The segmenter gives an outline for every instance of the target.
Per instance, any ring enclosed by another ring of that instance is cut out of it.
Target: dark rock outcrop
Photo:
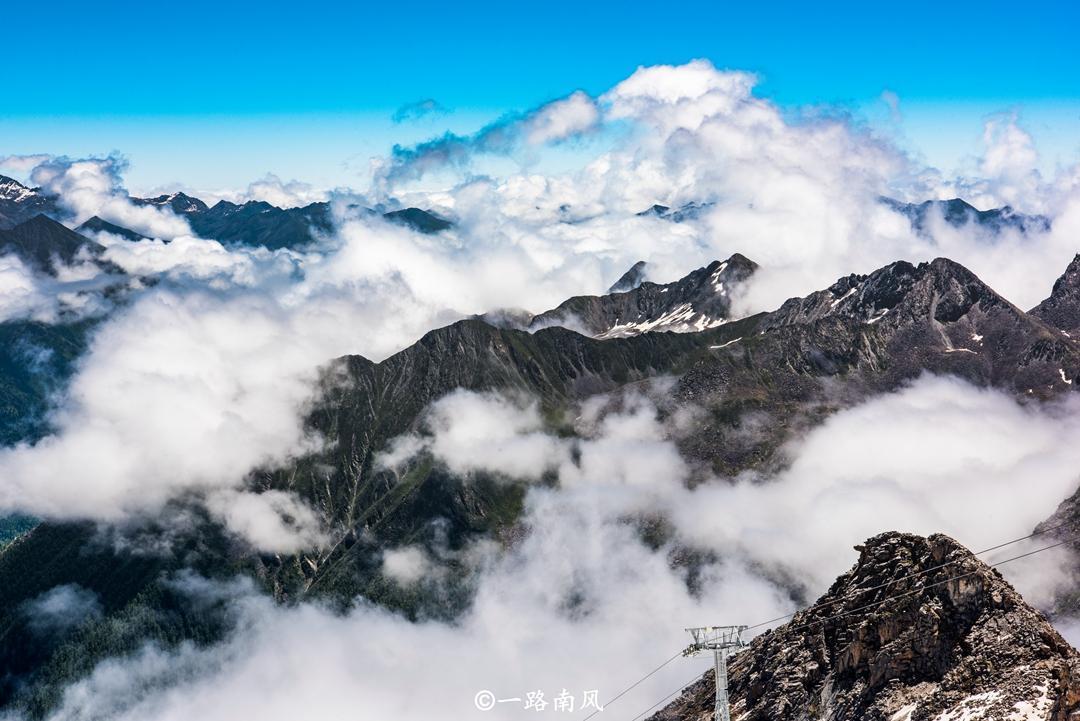
[[[646,275],[647,261],[638,261],[611,286],[608,290],[608,294],[628,292],[635,289],[640,286],[645,279]]]
[[[1058,278],[1054,285],[1050,296],[1030,311],[1030,314],[1061,330],[1070,336],[1080,338],[1080,254],[1076,254],[1063,275]]]
[[[790,623],[759,636],[730,662],[732,718],[742,721],[914,721],[975,719],[1067,721],[1080,713],[1080,655],[1001,576],[949,537],[937,535],[926,538],[893,532],[876,536],[857,548],[861,556],[852,570],[840,577],[814,606],[795,615]],[[712,718],[714,676],[710,671],[671,704],[652,717],[653,721],[704,721]]]

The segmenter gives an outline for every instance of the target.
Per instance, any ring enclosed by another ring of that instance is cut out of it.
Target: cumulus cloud
[[[103,273],[99,267],[78,257],[72,266],[56,262],[56,276],[46,275],[30,267],[17,254],[0,254],[0,322],[19,320],[30,320],[47,323],[68,322],[92,316],[100,316],[112,309],[114,303],[102,292],[110,286],[124,285],[121,280]]]
[[[54,317],[54,300],[41,286],[31,269],[14,254],[0,255],[0,321],[23,317],[48,320]]]
[[[303,207],[318,202],[325,202],[329,196],[328,192],[316,188],[310,184],[297,180],[283,181],[278,176],[269,173],[261,179],[249,184],[245,195],[247,199],[267,202],[278,207],[285,208]]]
[[[101,233],[97,240],[107,247],[103,257],[133,275],[154,275],[167,273],[174,278],[186,277],[209,282],[220,287],[230,285],[253,286],[266,276],[260,273],[260,264],[288,263],[288,253],[275,254],[257,249],[235,252],[228,250],[218,241],[201,239],[188,235],[176,237],[170,242],[154,239],[131,241]]]
[[[644,68],[588,103],[581,92],[468,137],[448,136],[398,151],[381,176],[385,193],[394,190],[416,205],[445,207],[458,218],[462,239],[488,245],[501,236],[572,272],[576,264],[603,262],[610,279],[640,259],[648,260],[656,280],[672,280],[701,265],[739,251],[763,265],[738,306],[742,314],[773,309],[789,297],[818,289],[851,272],[867,272],[900,258],[918,262],[944,255],[967,265],[1016,304],[1029,307],[1042,299],[1077,248],[1070,218],[1080,190],[1075,170],[1066,169],[1051,181],[1038,176],[1030,140],[1013,116],[991,119],[984,137],[988,148],[971,178],[945,179],[936,170],[919,165],[885,138],[843,116],[791,111],[754,95],[755,75],[717,70],[706,61]],[[582,108],[583,126],[610,137],[612,146],[595,156],[583,154],[578,167],[559,174],[520,173],[496,178],[474,178],[468,172],[474,157],[516,148],[523,129],[557,108]],[[1055,226],[1048,232],[991,231],[972,224],[957,229],[941,220],[930,235],[914,232],[908,219],[878,202],[881,195],[912,201],[963,196],[982,209],[1009,203],[1019,212],[1050,214]],[[656,203],[677,207],[689,202],[710,203],[700,219],[672,230],[668,221],[634,215]],[[462,183],[440,192],[407,191],[407,182],[429,172],[461,171]],[[591,279],[578,292],[601,292],[605,286]]]
[[[0,168],[19,173],[28,174],[36,166],[50,160],[52,156],[41,154],[29,154],[25,155],[11,155],[0,157]]]
[[[425,550],[418,546],[408,546],[400,548],[391,549],[384,552],[381,567],[384,574],[398,583],[405,586],[413,585],[425,578],[434,574],[436,567],[429,558]]]
[[[0,450],[0,463],[5,481],[0,489],[0,506],[50,517],[112,519],[155,511],[177,494],[238,488],[249,471],[257,465],[283,461],[290,454],[311,446],[300,421],[314,371],[326,358],[288,329],[289,323],[264,300],[252,296],[223,301],[209,292],[182,294],[162,288],[150,293],[102,327],[52,419],[56,433],[38,442]],[[264,520],[237,523],[237,531],[257,530]],[[225,520],[244,520],[230,512]],[[243,507],[254,515],[261,509]]]
[[[877,196],[911,171],[910,162],[887,144],[838,118],[789,119],[773,103],[753,96],[753,75],[718,71],[704,61],[641,69],[595,101],[580,92],[491,127],[455,147],[467,155],[506,142],[553,142],[614,118],[634,126],[616,146],[576,171],[559,175],[519,174],[500,179],[471,179],[445,192],[402,197],[426,207],[446,208],[457,220],[454,229],[431,237],[366,216],[341,216],[334,240],[304,252],[233,249],[183,233],[171,242],[111,240],[105,256],[131,273],[163,275],[169,282],[147,290],[104,328],[57,414],[59,434],[34,447],[4,451],[2,463],[28,471],[5,485],[4,504],[44,514],[93,516],[159,506],[173,492],[234,489],[254,466],[278,461],[306,448],[298,417],[318,365],[352,351],[378,361],[451,320],[500,307],[550,308],[572,294],[601,291],[638,259],[647,259],[657,281],[671,280],[704,263],[740,250],[763,265],[741,300],[742,312],[770,309],[792,294],[813,291],[852,271],[867,271],[898,258],[954,257],[1026,307],[1037,302],[1072,255],[1080,202],[1063,203],[1050,233],[989,236],[939,223],[930,236],[913,233],[906,219],[878,202]],[[124,198],[117,159],[81,161],[52,160],[33,171],[83,213],[103,198]],[[69,499],[69,478],[80,444],[117,450],[87,484],[92,491]],[[674,206],[690,200],[711,200],[710,210],[698,221],[678,223],[635,214],[657,200]],[[12,274],[4,302],[18,313],[30,313],[40,292],[22,276]],[[172,406],[179,432],[150,435],[157,409]],[[157,457],[180,459],[148,482],[143,479]],[[228,443],[200,427],[228,429],[238,442]],[[528,452],[547,453],[542,435],[531,438]],[[463,454],[454,470],[467,468],[467,443],[457,443]],[[506,452],[506,472],[519,473],[512,465],[518,452]],[[146,399],[125,405],[104,399],[133,397]],[[1013,167],[993,157],[986,167]],[[171,359],[188,358],[186,371]],[[124,358],[147,359],[136,368]]]
[[[122,185],[122,175],[127,163],[118,155],[102,158],[72,159],[65,157],[52,157],[35,165],[30,173],[31,181],[49,194],[58,196],[62,205],[71,213],[73,224],[80,224],[95,215],[103,219],[147,236],[167,239],[191,232],[186,221],[166,209],[133,203]]]
[[[557,440],[543,432],[543,424],[537,403],[516,401],[494,394],[481,394],[460,390],[444,397],[433,405],[425,420],[427,436],[409,435],[397,438],[379,462],[385,466],[395,465],[422,451],[430,452],[457,475],[466,475],[476,471],[485,471],[515,478],[538,478],[554,464],[560,463],[561,447]]]
[[[288,610],[255,595],[239,601],[240,628],[226,643],[205,650],[186,648],[170,654],[150,646],[129,658],[108,661],[67,691],[58,719],[78,708],[87,716],[106,715],[112,718],[183,718],[195,713],[224,719],[239,709],[276,719],[305,714],[331,717],[347,710],[374,718],[459,718],[475,712],[474,695],[485,688],[505,698],[545,689],[549,701],[565,687],[580,701],[585,690],[598,690],[601,702],[638,674],[642,664],[654,665],[686,643],[681,628],[722,609],[740,616],[785,609],[785,600],[772,585],[754,580],[749,570],[737,562],[725,563],[704,575],[698,593],[689,592],[683,570],[672,568],[668,556],[671,548],[651,548],[620,515],[624,511],[587,487],[610,482],[605,464],[589,463],[578,470],[580,484],[570,492],[536,486],[529,494],[525,519],[530,532],[513,550],[503,553],[484,545],[473,555],[482,577],[473,606],[456,623],[413,622],[364,604],[342,617],[307,603]],[[432,571],[429,557],[415,546],[386,551],[382,568],[398,584],[415,584]],[[699,660],[668,667],[627,698],[628,709],[703,667]],[[488,714],[493,719],[519,718],[523,711],[509,703]],[[595,438],[611,435],[627,440],[627,433],[615,420]],[[520,403],[479,396],[473,402],[521,407]],[[423,683],[425,694],[408,693],[407,684]],[[289,684],[265,684],[265,678],[288,678]]]
[[[1021,404],[998,391],[975,388],[954,378],[926,376],[899,392],[879,397],[836,415],[791,447],[791,466],[770,483],[760,484],[751,476],[732,485],[713,484],[693,492],[694,502],[676,507],[677,524],[690,538],[728,552],[738,548],[765,564],[811,578],[811,588],[821,589],[844,567],[852,541],[890,529],[925,534],[944,531],[975,550],[1027,534],[1077,487],[1080,452],[1067,439],[1080,429],[1080,407],[1072,397],[1059,406],[1041,407]],[[710,519],[708,508],[725,508],[730,512]]]
[[[678,422],[662,422],[653,401],[632,394],[615,413],[605,409],[604,396],[585,402],[577,422],[584,439],[550,439],[546,464],[555,469],[563,491],[580,500],[593,495],[611,517],[644,512],[668,515],[682,541],[798,580],[814,593],[821,592],[850,562],[851,543],[891,529],[923,534],[946,532],[975,549],[1027,534],[1080,484],[1080,451],[1067,440],[1080,430],[1080,403],[1071,397],[1059,404],[1044,406],[1024,405],[996,390],[975,388],[958,379],[926,375],[900,391],[875,398],[833,416],[784,451],[792,460],[775,478],[752,471],[737,479],[718,479],[689,488],[690,466],[680,457],[672,438],[680,432]],[[507,401],[459,390],[448,403],[435,403],[445,427],[475,428],[476,417],[505,414]],[[1035,601],[1045,601],[1061,574],[1029,574],[1020,576]],[[487,461],[482,454],[470,455],[469,469],[508,473],[497,452]],[[441,461],[459,463],[460,446],[433,442],[424,447]],[[522,440],[538,447],[538,425],[503,423]],[[511,447],[513,442],[497,439],[495,446]]]
[[[815,290],[852,271],[867,271],[898,258],[954,257],[1026,307],[1039,301],[1072,254],[1080,201],[1063,202],[1050,233],[989,236],[939,223],[930,236],[913,233],[906,219],[876,200],[913,170],[909,161],[888,144],[838,118],[789,118],[773,103],[753,96],[754,75],[718,71],[704,60],[684,65],[643,68],[595,100],[580,92],[489,127],[460,143],[413,148],[396,158],[406,164],[445,152],[469,154],[520,143],[549,144],[613,120],[632,124],[620,143],[576,171],[559,175],[524,174],[469,180],[447,191],[402,198],[452,212],[457,221],[453,230],[430,236],[364,216],[341,216],[335,239],[306,252],[232,249],[182,233],[169,242],[111,240],[105,256],[131,273],[164,276],[169,282],[147,290],[104,328],[57,413],[57,435],[35,446],[4,451],[1,463],[20,469],[4,487],[4,504],[43,514],[95,516],[156,507],[177,491],[234,489],[255,465],[280,461],[307,448],[299,416],[317,366],[351,351],[378,361],[451,320],[500,307],[550,308],[572,294],[601,291],[638,259],[648,259],[656,280],[671,280],[704,263],[740,250],[763,265],[741,300],[742,312],[774,308],[789,295]],[[54,160],[34,166],[36,177],[84,214],[114,199],[130,207],[120,180],[121,160]],[[514,475],[550,450],[543,435],[523,436],[514,425],[476,423],[482,434],[452,441],[461,458],[447,460],[456,471],[466,470],[477,438],[509,428],[515,448],[502,454],[506,474]],[[70,474],[82,445],[119,450],[91,476],[90,491],[68,500]],[[3,300],[12,313],[33,314],[42,291],[11,265]],[[699,221],[676,223],[635,214],[657,200],[675,206],[690,199],[714,203]],[[182,432],[164,433],[165,421],[144,423],[168,406]],[[1022,164],[989,153],[986,168],[1003,173]],[[441,426],[436,408],[430,444],[466,426]],[[164,473],[149,473],[155,458],[177,458]],[[232,442],[200,429],[227,429]],[[134,396],[146,399],[124,405],[115,400]]]

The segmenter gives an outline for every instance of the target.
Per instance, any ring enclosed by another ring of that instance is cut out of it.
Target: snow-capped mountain
[[[189,196],[181,191],[170,194],[164,194],[151,198],[133,198],[132,202],[137,205],[150,206],[161,208],[167,208],[178,215],[184,216],[189,214],[206,212],[209,208],[202,200]]]
[[[30,188],[9,177],[0,175],[0,230],[12,228],[40,214],[57,217],[60,213],[56,198],[45,194],[38,188]]]
[[[534,330],[555,325],[581,330],[590,336],[601,339],[627,337],[649,332],[696,332],[719,326],[731,320],[732,292],[757,269],[757,264],[737,253],[724,261],[715,261],[672,283],[660,284],[642,280],[644,265],[636,263],[612,288],[637,284],[630,289],[601,296],[578,296],[532,318],[528,326]]]

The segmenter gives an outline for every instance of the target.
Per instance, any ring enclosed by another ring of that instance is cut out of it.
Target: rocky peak
[[[556,308],[534,317],[529,325],[532,330],[553,325],[563,325],[598,338],[628,337],[647,332],[665,331],[674,332],[695,332],[718,326],[731,320],[731,293],[736,286],[746,280],[757,268],[757,264],[737,253],[724,261],[715,261],[672,283],[662,284],[645,281],[625,292],[613,292],[603,296],[580,296],[569,299]],[[617,285],[627,278],[625,274]]]
[[[1050,296],[1029,312],[1052,326],[1064,331],[1066,335],[1080,337],[1080,254],[1076,254],[1063,275],[1058,278],[1054,285]]]
[[[828,288],[805,297],[790,299],[768,318],[762,329],[798,323],[811,323],[831,316],[847,318],[870,324],[882,322],[886,325],[906,324],[914,320],[929,319],[941,323],[955,322],[977,307],[985,311],[1010,305],[961,264],[939,257],[931,262],[916,265],[900,260],[867,275],[852,275],[842,278]]]
[[[1066,721],[1080,712],[1080,655],[996,572],[947,535],[923,537],[893,532],[879,535],[858,546],[859,560],[814,606],[795,615],[790,623],[759,636],[731,661],[732,717],[742,721],[863,721],[915,721],[981,719]],[[711,719],[714,676],[710,672],[654,717],[655,721]]]
[[[0,174],[0,199],[16,202],[22,202],[38,194],[37,190],[26,186],[14,179]]]
[[[645,210],[636,213],[637,216],[642,217],[651,216],[662,217],[668,213],[671,209],[669,206],[658,204],[653,204],[652,206]]]
[[[700,203],[691,201],[675,209],[665,205],[656,204],[645,210],[635,214],[640,217],[655,217],[679,223],[699,218],[702,213],[712,207],[715,203],[707,202]]]
[[[634,289],[640,286],[645,279],[647,265],[646,261],[641,260],[637,262],[618,279],[608,290],[608,294],[626,292]]]
[[[29,220],[40,214],[46,214],[52,216],[61,216],[56,197],[43,193],[40,188],[31,188],[10,177],[0,175],[0,229],[9,229]]]
[[[202,213],[209,209],[205,202],[181,192],[169,194],[164,194],[151,198],[132,198],[132,202],[137,205],[148,205],[162,208],[167,207],[179,215],[188,215],[194,213]]]

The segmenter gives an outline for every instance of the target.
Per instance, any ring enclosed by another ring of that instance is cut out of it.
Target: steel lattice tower
[[[715,708],[714,717],[715,721],[730,721],[730,713],[728,695],[728,684],[727,661],[728,657],[747,645],[741,638],[742,631],[746,630],[748,626],[718,626],[708,627],[687,628],[694,641],[682,654],[688,656],[711,650],[714,654],[715,668]]]

